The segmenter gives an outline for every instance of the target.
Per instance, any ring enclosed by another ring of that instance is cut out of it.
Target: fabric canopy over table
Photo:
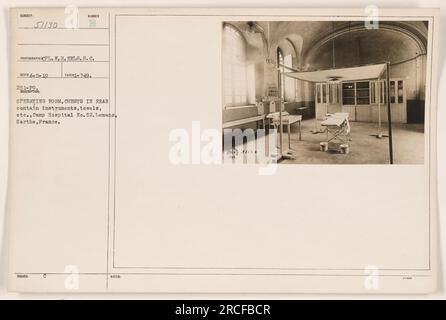
[[[377,64],[371,65],[354,67],[331,69],[321,70],[315,71],[293,72],[285,72],[284,75],[293,78],[305,81],[312,82],[326,82],[331,80],[346,81],[367,80],[376,79],[380,78],[382,74],[386,68],[386,64]]]
[[[324,83],[332,81],[337,82],[345,82],[367,80],[375,80],[380,79],[384,72],[385,75],[385,80],[387,83],[387,95],[390,95],[390,78],[389,80],[390,72],[390,63],[382,63],[384,64],[379,64],[341,68],[336,68],[312,71],[292,72],[288,72],[280,73],[284,76],[304,81],[315,83]],[[389,147],[389,152],[390,164],[393,164],[392,128],[390,99],[387,99],[387,107]],[[382,108],[378,108],[379,112]],[[316,117],[315,119],[317,123]]]

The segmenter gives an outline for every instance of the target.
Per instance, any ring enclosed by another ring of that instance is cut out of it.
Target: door
[[[328,83],[327,86],[327,91],[328,95],[327,102],[328,102],[327,107],[327,113],[331,113],[331,114],[335,113],[342,112],[342,108],[340,96],[341,96],[340,89],[340,83]]]
[[[348,113],[349,115],[349,120],[352,121],[356,121],[356,83],[354,82],[342,82],[342,112]]]
[[[390,96],[391,108],[392,122],[399,123],[407,123],[407,110],[406,103],[405,84],[403,79],[391,79],[390,82]]]
[[[397,123],[407,123],[407,107],[406,100],[405,83],[403,79],[390,79],[390,98],[392,122]],[[384,80],[371,82],[371,94],[372,116],[372,122],[387,122],[387,82]],[[375,94],[372,94],[373,89],[375,90]]]
[[[376,80],[370,82],[370,100],[371,118],[371,122],[378,123],[380,128],[381,128],[382,123],[387,122],[387,114],[386,93],[385,95],[386,89],[386,81],[382,80]]]
[[[315,93],[316,119],[319,120],[323,120],[326,114],[327,114],[328,96],[328,87],[327,83],[316,83],[315,89]]]

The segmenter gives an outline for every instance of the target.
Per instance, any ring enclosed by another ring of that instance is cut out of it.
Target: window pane
[[[391,81],[390,84],[390,101],[391,103],[395,103],[395,81]]]
[[[223,32],[223,74],[224,80],[223,82],[225,98],[225,104],[232,106],[246,103],[247,99],[246,98],[242,99],[242,96],[247,97],[246,56],[246,45],[242,35],[233,27],[229,25],[225,25]]]
[[[324,84],[322,84],[322,95],[323,103],[326,103],[327,101],[326,97],[327,95],[327,88],[325,87],[328,87]]]
[[[357,98],[357,104],[360,105],[364,105],[369,104],[369,99],[368,97],[366,98]]]
[[[354,83],[343,83],[343,88],[344,90],[349,89],[351,90],[354,89]]]
[[[333,89],[331,84],[328,84],[328,103],[333,103]]]
[[[334,103],[337,103],[335,104],[339,103],[339,88],[338,84],[336,84],[333,86],[334,90]]]
[[[355,98],[354,83],[344,83],[342,84],[343,100],[343,104],[346,105],[354,105],[355,103]]]
[[[398,103],[403,103],[403,81],[399,80],[401,81],[398,81]]]
[[[357,96],[360,97],[369,97],[369,89],[357,89]]]
[[[356,85],[356,98],[357,96],[356,102],[357,104],[361,104],[361,105],[370,103],[370,91],[369,84],[371,84],[367,81],[368,82],[357,82]]]
[[[356,88],[359,89],[369,89],[369,82],[367,81],[365,82],[357,82],[356,84]]]

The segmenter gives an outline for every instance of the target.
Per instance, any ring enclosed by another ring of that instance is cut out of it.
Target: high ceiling
[[[243,33],[248,44],[248,50],[259,57],[259,55],[267,56],[269,50],[269,57],[273,58],[278,46],[286,54],[291,54],[301,64],[311,60],[323,50],[333,50],[333,39],[335,50],[337,45],[348,45],[349,41],[360,41],[359,50],[363,52],[375,49],[384,48],[391,50],[381,54],[382,58],[393,56],[397,59],[395,53],[389,52],[401,49],[401,45],[408,46],[410,50],[400,58],[410,58],[409,55],[418,54],[425,52],[427,33],[427,23],[422,21],[379,21],[379,29],[366,29],[362,21],[285,21],[267,22],[263,20],[254,24],[246,22],[231,22],[237,29]]]

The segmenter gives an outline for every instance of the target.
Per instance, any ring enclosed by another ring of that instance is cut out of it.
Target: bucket
[[[320,142],[320,151],[324,151],[324,152],[328,150],[328,143],[326,142]]]

